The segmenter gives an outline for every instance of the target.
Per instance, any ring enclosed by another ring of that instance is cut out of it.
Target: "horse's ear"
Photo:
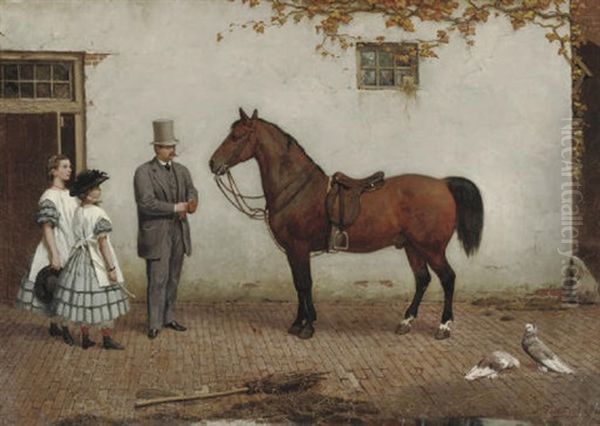
[[[241,107],[239,108],[240,118],[245,121],[249,120],[249,118],[246,113],[245,113]]]
[[[258,118],[258,114],[257,109],[254,109],[251,119],[254,120]]]

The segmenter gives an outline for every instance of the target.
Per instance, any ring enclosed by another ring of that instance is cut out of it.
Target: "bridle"
[[[251,219],[258,220],[264,220],[267,228],[273,240],[278,248],[285,253],[285,251],[277,241],[269,225],[269,214],[272,215],[282,210],[303,190],[312,179],[319,166],[315,166],[284,201],[272,209],[249,206],[248,200],[255,200],[266,199],[265,195],[243,195],[230,171],[229,165],[225,164],[225,172],[220,174],[215,174],[214,179],[219,189],[223,194],[229,203],[233,205],[236,209]],[[249,138],[254,135],[255,128],[252,128],[251,133],[246,135],[243,141],[240,141],[230,158],[228,163],[232,163],[238,159]],[[276,199],[298,180],[293,180],[284,187],[274,198]],[[322,252],[312,254],[315,255],[321,254]],[[225,175],[227,179],[222,179]]]
[[[229,167],[227,163],[224,165],[225,173],[213,175],[218,187],[225,197],[236,209],[252,219],[259,220],[265,220],[267,216],[267,209],[253,207],[248,204],[247,200],[265,199],[265,195],[255,195],[253,196],[243,195],[239,189],[230,171]],[[251,127],[248,133],[244,136],[243,140],[238,142],[236,147],[229,159],[228,163],[236,163],[241,153],[246,146],[247,142],[254,134],[255,128]],[[227,183],[222,179],[225,174],[227,177]]]

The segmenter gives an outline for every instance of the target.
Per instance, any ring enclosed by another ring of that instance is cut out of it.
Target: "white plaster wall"
[[[163,117],[176,119],[180,161],[189,167],[201,196],[199,213],[191,217],[193,256],[185,261],[180,296],[189,299],[293,299],[294,292],[284,255],[273,244],[263,223],[253,222],[234,210],[219,193],[206,162],[223,139],[242,105],[248,112],[257,107],[260,116],[290,132],[326,172],[341,170],[357,177],[381,169],[389,175],[414,172],[437,176],[462,175],[474,181],[482,192],[486,212],[482,246],[475,257],[467,258],[454,237],[447,254],[457,274],[457,297],[477,296],[486,292],[521,293],[560,282],[560,183],[560,129],[570,115],[570,70],[539,28],[526,28],[515,32],[504,18],[494,19],[479,29],[476,46],[468,47],[459,39],[438,50],[439,59],[420,61],[420,87],[415,99],[395,91],[357,91],[354,49],[335,59],[322,59],[313,48],[320,41],[311,23],[287,26],[260,36],[246,29],[227,34],[228,24],[268,14],[266,7],[254,10],[224,0],[182,1],[0,1],[0,47],[7,50],[104,52],[111,55],[95,67],[86,67],[87,129],[87,166],[106,170],[112,177],[104,187],[105,206],[115,225],[114,241],[130,287],[143,296],[145,287],[145,263],[136,256],[136,216],[131,177],[136,167],[153,156],[151,120]],[[413,293],[413,278],[403,252],[390,248],[370,255],[323,255],[312,261],[317,300],[353,298],[395,298]],[[252,161],[233,170],[244,191],[261,193],[256,163]],[[380,35],[381,21],[373,17],[360,17],[349,30],[367,39]],[[387,41],[410,40],[402,31],[387,31]],[[431,38],[436,28],[424,26],[416,37]],[[429,289],[429,298],[441,295],[436,279]],[[225,39],[216,43],[216,34],[225,30]]]

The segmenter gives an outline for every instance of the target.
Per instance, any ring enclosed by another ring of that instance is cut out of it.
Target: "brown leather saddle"
[[[349,246],[348,236],[345,229],[352,225],[359,215],[360,211],[360,198],[363,193],[373,191],[382,187],[384,183],[384,173],[379,171],[363,179],[354,179],[340,172],[336,172],[332,177],[331,182],[331,187],[326,198],[326,209],[329,220],[332,226],[332,231],[330,243],[330,248],[337,250],[347,250]]]

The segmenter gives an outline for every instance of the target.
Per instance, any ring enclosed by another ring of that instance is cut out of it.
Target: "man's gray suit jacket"
[[[185,202],[192,199],[198,200],[198,193],[194,186],[188,169],[179,163],[171,162],[173,171],[177,180],[178,192],[175,201],[170,193],[168,181],[164,177],[162,166],[156,158],[137,167],[134,178],[134,188],[138,214],[138,256],[147,259],[160,259],[163,255],[167,255],[170,228],[176,216],[173,205],[178,202]],[[183,237],[185,254],[189,256],[191,252],[191,244],[189,224],[187,218],[182,220]]]

